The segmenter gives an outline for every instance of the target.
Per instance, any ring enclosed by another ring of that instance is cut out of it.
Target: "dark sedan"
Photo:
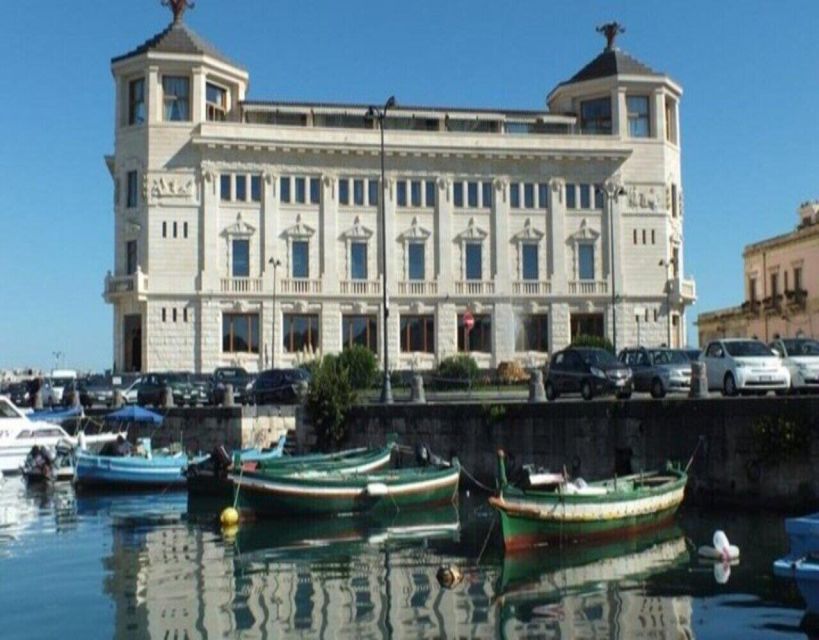
[[[632,371],[621,363],[609,352],[603,349],[586,347],[570,347],[554,354],[550,362],[545,388],[547,399],[554,400],[561,394],[578,393],[587,401],[597,395],[616,394],[618,398],[629,398],[632,392]]]
[[[167,387],[171,387],[174,405],[182,406],[193,402],[193,390],[185,375],[170,373],[154,373],[144,375],[137,396],[137,404],[141,406],[152,405],[161,406],[163,390]]]
[[[310,381],[310,373],[303,369],[271,369],[261,372],[253,384],[250,396],[252,404],[291,404],[300,402],[305,393]]]

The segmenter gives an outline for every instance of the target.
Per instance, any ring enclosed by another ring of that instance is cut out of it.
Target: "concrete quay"
[[[424,444],[441,456],[458,455],[464,467],[481,482],[494,487],[497,448],[506,449],[515,466],[532,463],[554,470],[566,469],[573,476],[591,479],[654,469],[671,460],[686,464],[702,437],[702,442],[691,464],[688,501],[792,509],[819,506],[819,396],[796,397],[680,399],[550,403],[518,403],[486,402],[374,405],[356,407],[348,417],[349,433],[343,447],[383,443],[387,433],[396,432],[402,445]],[[308,425],[299,426],[299,442],[309,441]]]

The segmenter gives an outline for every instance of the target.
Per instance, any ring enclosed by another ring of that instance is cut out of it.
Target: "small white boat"
[[[90,436],[80,433],[77,438],[70,436],[60,425],[29,419],[8,397],[0,395],[0,472],[6,474],[19,472],[32,448],[36,446],[55,448],[58,442],[65,440],[76,446],[81,442],[86,446],[116,440],[117,433],[104,433]]]

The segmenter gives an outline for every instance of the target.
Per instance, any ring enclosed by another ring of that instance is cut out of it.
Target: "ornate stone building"
[[[779,337],[819,337],[819,202],[805,202],[798,208],[799,223],[794,231],[765,239],[745,247],[743,254],[744,265],[745,295],[742,305],[699,314],[697,321],[700,345],[721,337],[756,337],[767,342]]]
[[[616,344],[684,344],[684,308],[694,300],[694,282],[683,277],[683,215],[680,167],[679,85],[613,46],[617,25],[608,25],[606,50],[547,95],[545,110],[472,109],[397,105],[383,118],[386,180],[382,191],[380,119],[367,116],[368,105],[249,100],[249,73],[195,34],[179,16],[164,31],[111,63],[116,89],[115,150],[107,160],[115,185],[114,228],[115,264],[105,281],[105,298],[114,308],[114,357],[116,370],[186,369],[204,373],[219,365],[240,364],[251,370],[290,365],[317,352],[336,352],[355,342],[382,353],[382,286],[385,267],[388,293],[388,352],[391,368],[431,368],[445,356],[468,350],[484,368],[512,359],[536,365],[580,333],[616,336]],[[386,264],[382,262],[380,196],[384,195]]]

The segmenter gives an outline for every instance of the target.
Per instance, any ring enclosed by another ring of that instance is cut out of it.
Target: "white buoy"
[[[371,482],[366,485],[365,490],[368,496],[373,497],[383,497],[389,495],[389,489],[386,484],[378,482]]]
[[[713,546],[701,546],[698,550],[698,554],[705,558],[719,560],[728,563],[739,559],[740,551],[736,545],[731,545],[725,533],[721,530],[716,530],[712,538]]]

